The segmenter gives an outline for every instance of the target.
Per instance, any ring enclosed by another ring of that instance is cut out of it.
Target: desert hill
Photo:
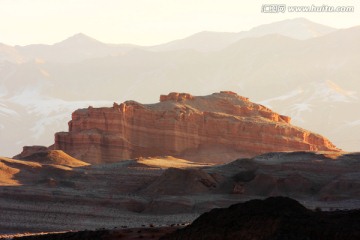
[[[56,177],[60,179],[62,177],[67,177],[74,168],[88,166],[89,164],[73,158],[62,151],[52,150],[48,150],[44,151],[38,152],[25,157],[18,155],[19,159],[14,159],[3,157],[0,158],[0,186],[34,185],[44,183],[54,184],[55,182],[52,177]]]
[[[40,164],[38,164],[30,162],[24,162],[11,159],[5,157],[1,157],[0,160],[0,186],[8,186],[6,185],[14,186],[19,185],[19,183],[17,179],[16,181],[15,175],[19,173],[20,169],[29,168],[35,168],[40,167]]]
[[[37,162],[43,164],[48,164],[61,165],[71,167],[78,167],[90,165],[88,163],[81,161],[70,156],[64,152],[60,150],[43,150],[45,151],[40,151],[29,154],[20,154],[14,157],[15,158],[28,161],[32,161]]]

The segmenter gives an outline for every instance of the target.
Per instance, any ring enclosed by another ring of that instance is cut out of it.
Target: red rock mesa
[[[69,123],[69,132],[60,132],[55,134],[55,142],[54,149],[62,150],[76,158],[92,163],[113,162],[140,157],[161,156],[169,155],[200,162],[212,162],[221,163],[230,161],[240,157],[251,157],[265,152],[306,150],[313,151],[339,151],[329,140],[321,136],[290,124],[290,118],[276,113],[265,107],[251,102],[246,98],[229,91],[225,91],[206,96],[195,96],[185,93],[172,93],[160,96],[160,102],[155,104],[141,104],[134,101],[127,101],[120,104],[114,103],[113,107],[79,109],[72,114],[72,119]]]

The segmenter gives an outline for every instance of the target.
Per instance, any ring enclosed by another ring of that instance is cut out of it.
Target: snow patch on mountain
[[[295,97],[298,96],[303,93],[303,91],[300,87],[299,89],[297,89],[288,93],[287,94],[272,98],[261,101],[259,103],[268,107],[271,108],[271,103],[277,101],[282,101],[290,99]]]
[[[308,101],[315,99],[320,99],[325,102],[351,102],[358,99],[356,95],[357,93],[354,91],[349,91],[342,88],[338,85],[330,80],[326,80],[326,81],[315,82],[313,85],[316,90],[312,97]]]
[[[9,117],[16,117],[18,115],[17,112],[7,107],[7,105],[3,103],[0,103],[0,116]]]
[[[45,96],[40,93],[41,87],[36,87],[28,88],[14,96],[6,100],[8,102],[20,105],[26,108],[28,113],[33,114],[45,116],[51,115],[56,112],[73,111],[79,108],[86,107],[90,105],[97,106],[104,106],[113,104],[109,101],[95,101],[91,100],[77,101],[67,101],[60,99]]]
[[[32,114],[38,115],[39,117],[34,126],[30,129],[33,134],[33,138],[37,139],[41,136],[46,133],[47,129],[52,129],[55,125],[59,125],[62,123],[67,123],[71,116],[71,113],[77,109],[87,107],[91,105],[95,107],[107,106],[111,106],[112,103],[108,101],[65,101],[60,99],[48,98],[43,99],[33,99],[27,107],[28,112]]]
[[[354,120],[356,121],[347,122],[347,125],[352,127],[359,126],[360,126],[360,120]]]
[[[50,145],[53,133],[59,131],[63,131],[67,129],[67,123],[71,117],[71,113],[77,109],[81,108],[85,108],[91,105],[95,107],[108,106],[112,106],[112,102],[108,101],[95,101],[91,100],[87,101],[66,101],[64,100],[41,95],[40,86],[32,86],[10,98],[0,97],[0,115],[2,123],[0,129],[10,129],[13,122],[16,121],[19,127],[30,126],[26,129],[27,133],[23,132],[24,136],[21,140],[17,141],[18,146],[38,144],[43,145]],[[0,138],[0,145],[4,145],[3,144]],[[11,109],[7,106],[10,105]]]
[[[6,95],[7,93],[7,89],[3,86],[0,85],[0,97],[2,97]]]
[[[68,120],[69,120],[70,116],[67,112],[61,112],[63,113],[59,113],[52,115],[48,116],[45,118],[40,118],[35,122],[33,127],[29,129],[32,133],[32,138],[37,139],[39,139],[42,135],[46,133],[47,129],[52,129],[57,127],[54,126],[60,125],[58,126],[65,125]]]
[[[310,103],[302,102],[304,103],[296,103],[290,106],[289,109],[290,116],[292,116],[292,119],[297,122],[302,123],[304,122],[304,120],[302,116],[304,116],[304,112],[310,112],[312,111],[312,107]]]

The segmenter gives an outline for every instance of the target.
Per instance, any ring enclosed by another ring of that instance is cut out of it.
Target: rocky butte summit
[[[206,96],[195,96],[185,93],[172,93],[160,96],[160,102],[155,104],[143,104],[133,101],[127,101],[120,104],[114,103],[113,107],[80,109],[73,112],[72,119],[69,123],[69,131],[56,133],[53,149],[62,150],[76,158],[91,163],[115,162],[120,160],[156,156],[173,156],[199,162],[206,162],[223,163],[242,157],[250,157],[267,152],[282,151],[340,151],[330,141],[320,135],[308,131],[290,124],[290,118],[276,113],[262,105],[250,102],[248,98],[243,97],[229,91],[224,91]]]

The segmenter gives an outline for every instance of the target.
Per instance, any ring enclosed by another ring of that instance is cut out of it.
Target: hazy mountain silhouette
[[[198,33],[186,38],[180,40],[176,40],[171,42],[150,48],[151,50],[160,51],[170,51],[188,49],[196,50],[205,52],[219,50],[243,38],[259,37],[271,34],[279,34],[288,37],[300,40],[304,40],[324,35],[336,30],[337,29],[312,22],[304,18],[294,18],[296,19],[285,20],[255,27],[248,31],[243,31],[238,33],[218,32],[210,32],[206,31]]]
[[[92,38],[81,33],[79,33],[61,42],[53,44],[53,45],[35,44],[22,47],[18,46],[16,48],[26,59],[30,60],[35,59],[39,59],[43,61],[49,62],[68,63],[76,62],[88,59],[94,58],[98,58],[108,56],[114,56],[125,53],[130,50],[137,47],[135,45],[125,44],[106,44]]]
[[[11,62],[20,63],[24,61],[22,54],[15,48],[11,46],[0,43],[0,62],[8,61]]]
[[[33,45],[22,47],[0,46],[0,138],[3,154],[16,153],[23,144],[47,144],[53,141],[53,132],[66,130],[66,123],[75,108],[84,107],[89,104],[110,106],[112,101],[120,102],[131,99],[146,103],[158,101],[152,97],[173,91],[204,95],[222,90],[231,90],[270,107],[280,113],[293,117],[294,124],[319,133],[329,138],[339,147],[354,151],[358,149],[360,126],[360,113],[354,110],[360,106],[359,96],[360,86],[358,79],[360,75],[360,27],[338,30],[311,23],[304,19],[295,19],[261,26],[251,30],[252,34],[271,33],[263,36],[245,37],[227,45],[219,39],[213,42],[223,44],[223,49],[206,53],[192,49],[171,51],[155,50],[151,48],[128,45],[113,45],[105,44],[81,34],[76,35],[62,42],[52,45]],[[298,40],[293,34],[301,33],[300,29],[319,29],[315,31],[303,31],[300,35],[307,40]],[[273,33],[274,29],[282,30],[283,34]]]

